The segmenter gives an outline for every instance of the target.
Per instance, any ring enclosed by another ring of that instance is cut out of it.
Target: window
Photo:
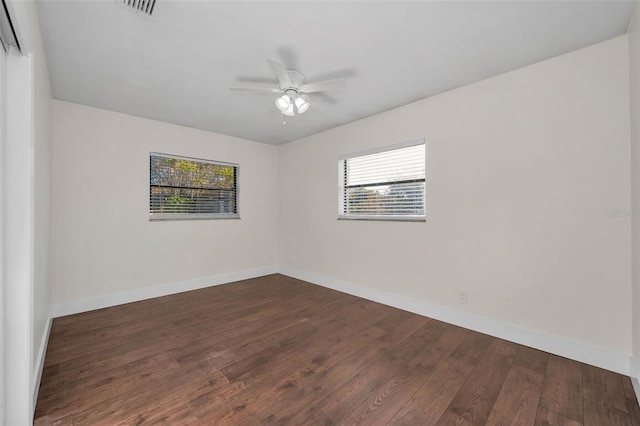
[[[419,140],[376,150],[346,155],[339,159],[339,219],[406,220],[425,220],[425,141]]]
[[[238,218],[237,198],[238,192],[238,165],[176,156],[156,153],[150,153],[150,216],[152,220],[163,219]]]

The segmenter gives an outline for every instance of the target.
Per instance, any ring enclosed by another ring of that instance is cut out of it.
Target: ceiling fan
[[[317,92],[336,90],[344,90],[347,82],[343,79],[335,79],[306,84],[304,75],[300,71],[292,69],[287,69],[283,63],[269,59],[268,63],[273,70],[278,80],[279,87],[275,88],[271,87],[235,87],[230,89],[236,91],[263,92],[270,92],[282,95],[275,99],[275,104],[279,111],[285,116],[295,116],[296,112],[301,115],[308,110],[311,104],[309,94]]]

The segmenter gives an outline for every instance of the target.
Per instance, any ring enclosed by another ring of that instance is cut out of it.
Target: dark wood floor
[[[279,275],[266,277],[55,319],[52,328],[36,410],[35,425],[198,424],[261,424],[473,425],[640,425],[640,411],[629,378],[618,374]]]

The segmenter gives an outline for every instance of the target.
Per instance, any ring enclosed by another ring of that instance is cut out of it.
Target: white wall
[[[126,293],[161,285],[200,279],[215,281],[220,275],[275,268],[277,264],[277,147],[160,122],[54,100],[53,108],[52,193],[52,278],[54,303],[89,300],[111,294]],[[150,151],[236,163],[240,164],[239,179],[239,220],[149,221],[149,155]]]
[[[630,77],[630,106],[631,128],[631,158],[632,206],[634,210],[640,211],[640,2],[637,2],[628,33],[629,45]],[[632,333],[633,354],[634,358],[636,375],[640,376],[640,217],[636,216],[632,220],[632,295],[633,311],[632,322],[633,326]]]
[[[376,292],[387,292],[596,347],[627,357],[631,354],[630,217],[607,217],[604,211],[618,209],[627,213],[630,205],[628,54],[626,35],[618,38],[445,93],[282,146],[280,153],[280,266],[286,271],[354,285]],[[337,161],[338,155],[419,138],[427,138],[427,223],[410,223],[337,220]],[[468,291],[468,305],[457,303],[457,290]]]

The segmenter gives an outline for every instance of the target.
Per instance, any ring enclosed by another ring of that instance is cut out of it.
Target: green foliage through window
[[[237,185],[238,165],[232,164],[220,163],[167,155],[150,153],[150,213],[152,217],[165,218],[180,216],[193,215],[211,217],[222,217],[237,216]]]

